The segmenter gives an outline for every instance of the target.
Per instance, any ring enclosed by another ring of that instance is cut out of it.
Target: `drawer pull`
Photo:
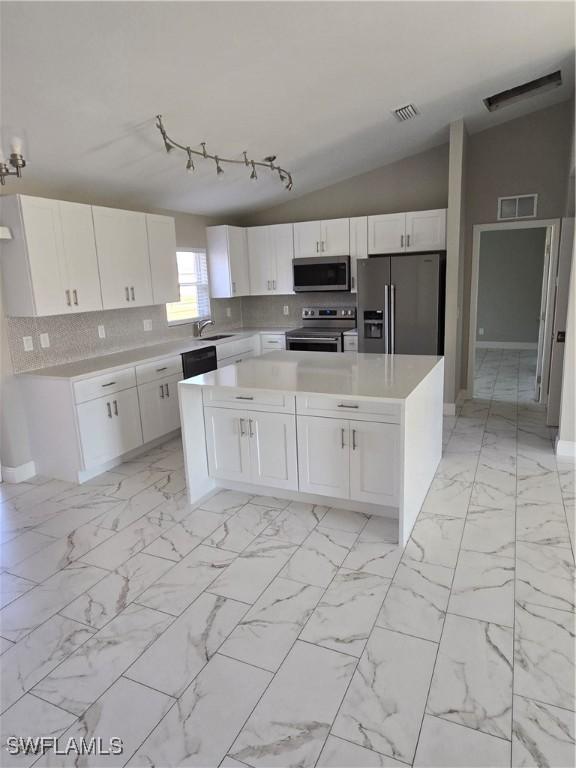
[[[100,385],[104,388],[117,384],[115,383],[117,382],[113,381],[105,384]]]
[[[235,399],[242,400],[247,400],[251,401],[255,399],[254,398],[253,396],[236,396]]]
[[[166,370],[167,370],[167,366],[163,366],[165,367],[157,368],[156,371],[157,373],[162,372]]]
[[[358,409],[359,407],[359,405],[355,404],[338,404],[338,407],[341,408]]]

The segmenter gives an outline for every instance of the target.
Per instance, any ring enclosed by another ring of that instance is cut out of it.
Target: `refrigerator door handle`
[[[387,283],[384,287],[384,353],[388,355],[389,351],[389,289],[390,287]]]
[[[389,287],[390,291],[390,350],[391,354],[395,354],[395,285],[391,284]]]

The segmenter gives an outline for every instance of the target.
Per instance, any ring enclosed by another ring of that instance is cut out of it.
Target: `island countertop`
[[[356,398],[404,400],[444,358],[436,356],[358,354],[350,353],[279,351],[242,361],[183,381],[180,386],[221,387],[284,392],[298,394],[322,394]]]

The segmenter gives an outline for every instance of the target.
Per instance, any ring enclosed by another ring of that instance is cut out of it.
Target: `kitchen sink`
[[[212,341],[219,340],[232,337],[233,334],[216,334],[218,335],[214,335],[206,337],[200,337],[200,340],[205,341]]]

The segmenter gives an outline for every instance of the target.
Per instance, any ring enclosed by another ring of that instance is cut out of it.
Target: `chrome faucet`
[[[203,330],[209,325],[214,325],[215,321],[211,319],[207,319],[205,320],[196,322],[198,337],[201,337],[202,333]]]

